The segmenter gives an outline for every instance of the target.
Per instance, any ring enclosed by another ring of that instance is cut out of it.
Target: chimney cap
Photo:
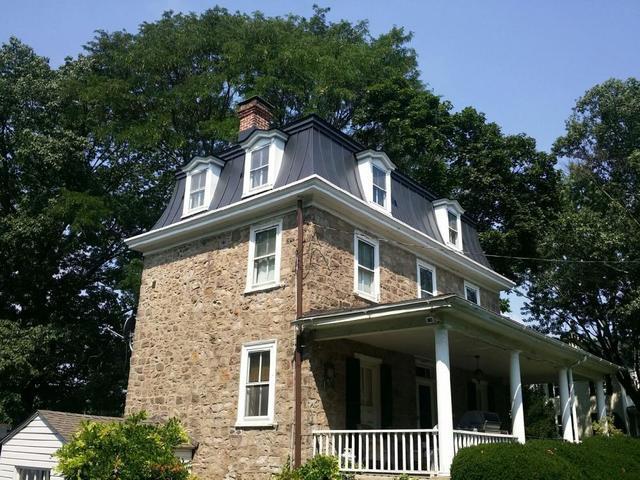
[[[237,104],[238,109],[242,109],[245,105],[252,104],[260,104],[270,110],[275,108],[274,106],[258,95],[254,95],[242,101]]]

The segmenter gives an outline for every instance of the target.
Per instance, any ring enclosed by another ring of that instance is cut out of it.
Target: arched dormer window
[[[282,161],[287,135],[278,130],[265,131],[257,130],[241,143],[241,147],[245,150],[245,158],[243,182],[243,197],[262,192],[273,188]]]
[[[208,209],[210,203],[212,199],[224,162],[216,157],[193,157],[195,158],[182,169],[186,173],[185,188],[185,193],[183,205],[183,216],[191,215]]]
[[[391,172],[396,168],[385,153],[371,150],[367,150],[356,154],[358,169],[366,200],[373,206],[389,213],[391,212]]]
[[[465,212],[456,200],[440,199],[433,202],[437,226],[443,239],[445,244],[457,250],[462,251],[463,247],[461,215]]]

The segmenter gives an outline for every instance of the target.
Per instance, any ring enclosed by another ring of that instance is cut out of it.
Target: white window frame
[[[241,427],[262,427],[275,425],[275,393],[277,340],[269,340],[267,341],[261,341],[251,342],[243,344],[241,354],[238,406],[236,426]],[[249,417],[245,416],[246,398],[246,387],[248,376],[249,354],[255,352],[262,352],[267,350],[270,355],[269,388],[268,409],[267,416],[261,416]]]
[[[208,210],[224,164],[224,162],[214,157],[195,157],[183,170],[186,174],[182,216],[184,217]],[[205,182],[205,191],[203,205],[192,209],[190,208],[191,182],[193,176],[206,171]]]
[[[246,140],[240,145],[245,151],[243,182],[243,191],[242,198],[270,190],[273,188],[279,172],[284,152],[284,148],[287,137],[285,134],[277,130],[270,131],[256,131]],[[252,152],[268,146],[268,179],[266,183],[252,189],[250,178]]]
[[[445,245],[460,252],[463,252],[462,222],[461,217],[464,211],[456,200],[440,199],[433,202],[436,220],[437,225]],[[455,215],[457,220],[456,225],[456,229],[458,233],[457,238],[455,243],[451,242],[449,227],[449,213]]]
[[[366,201],[373,207],[388,214],[391,214],[391,173],[396,167],[390,160],[385,153],[371,150],[367,150],[356,155],[358,163],[358,170]],[[374,201],[373,192],[374,188],[373,179],[373,166],[385,173],[385,201],[383,206]]]
[[[379,241],[357,231],[354,234],[354,241],[353,245],[354,251],[354,293],[361,297],[374,302],[379,302],[380,292],[380,272],[379,249]],[[358,274],[359,266],[359,255],[358,242],[362,241],[374,247],[374,267],[373,271],[374,275],[373,286],[373,294],[359,290]]]
[[[30,471],[43,472],[48,475],[46,477],[47,480],[51,478],[51,469],[47,468],[36,467],[28,466],[16,466],[15,469],[16,469],[15,478],[17,480],[19,480],[21,475],[21,471]]]
[[[433,288],[432,296],[436,296],[438,294],[437,285],[437,275],[435,266],[419,259],[417,259],[416,264],[417,293],[417,298],[430,298],[428,297],[422,297],[421,280],[421,275],[420,270],[424,269],[428,270],[432,272]]]
[[[247,272],[245,293],[280,287],[281,242],[282,232],[282,219],[275,221],[250,226],[250,233]],[[254,272],[255,246],[256,234],[262,231],[271,229],[276,228],[275,263],[274,281],[261,284],[253,284]]]
[[[479,306],[481,305],[480,288],[476,285],[465,280],[464,283],[464,298],[469,301],[472,302],[467,297],[467,288],[471,289],[476,291],[477,299],[477,303],[471,302],[473,303]]]
[[[447,211],[447,240],[448,244],[456,248],[461,249],[462,247],[461,216],[456,210],[449,208]],[[449,223],[449,215],[453,215],[456,219],[456,228],[455,230],[457,234],[455,243],[451,240],[451,229]]]

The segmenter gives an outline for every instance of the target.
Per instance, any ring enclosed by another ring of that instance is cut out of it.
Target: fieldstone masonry
[[[295,318],[295,288],[296,238],[295,211],[283,217],[281,268],[281,286],[268,291],[245,293],[249,236],[249,226],[172,248],[145,258],[126,405],[127,413],[145,409],[151,416],[160,418],[179,417],[198,445],[192,471],[202,479],[265,479],[278,470],[292,451],[294,407],[293,388],[293,361],[295,334],[290,322]],[[344,361],[355,352],[381,357],[393,367],[394,421],[398,428],[410,428],[416,425],[414,362],[411,356],[345,340],[307,345],[304,356],[302,375],[303,455],[309,455],[311,430],[319,428],[342,428],[344,424]],[[363,306],[371,303],[353,294],[353,227],[335,216],[314,207],[305,209],[304,312]],[[275,415],[277,425],[271,428],[236,428],[241,348],[248,341],[277,339],[277,358]],[[381,302],[385,303],[416,298],[416,256],[396,246],[380,241],[381,278]],[[463,294],[463,279],[450,272],[438,268],[438,291]],[[335,385],[330,388],[324,385],[323,374],[327,358],[335,364]],[[482,291],[482,303],[487,308],[498,312],[498,293]]]

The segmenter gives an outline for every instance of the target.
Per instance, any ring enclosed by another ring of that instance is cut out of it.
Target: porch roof
[[[446,294],[424,299],[419,299],[365,307],[321,312],[307,314],[292,322],[311,334],[314,341],[348,338],[366,343],[372,343],[387,348],[399,348],[416,355],[417,346],[429,343],[423,332],[431,332],[436,325],[443,325],[450,329],[460,341],[460,357],[474,357],[468,353],[480,342],[493,347],[494,353],[490,356],[497,374],[506,359],[495,351],[519,350],[526,357],[523,375],[530,371],[529,379],[531,383],[554,380],[549,377],[550,372],[559,367],[571,367],[577,376],[588,379],[596,379],[616,371],[621,367],[586,351],[546,335],[507,317],[497,314],[470,302],[455,294]],[[543,362],[547,364],[544,369],[539,365]],[[526,363],[531,366],[527,370]]]

